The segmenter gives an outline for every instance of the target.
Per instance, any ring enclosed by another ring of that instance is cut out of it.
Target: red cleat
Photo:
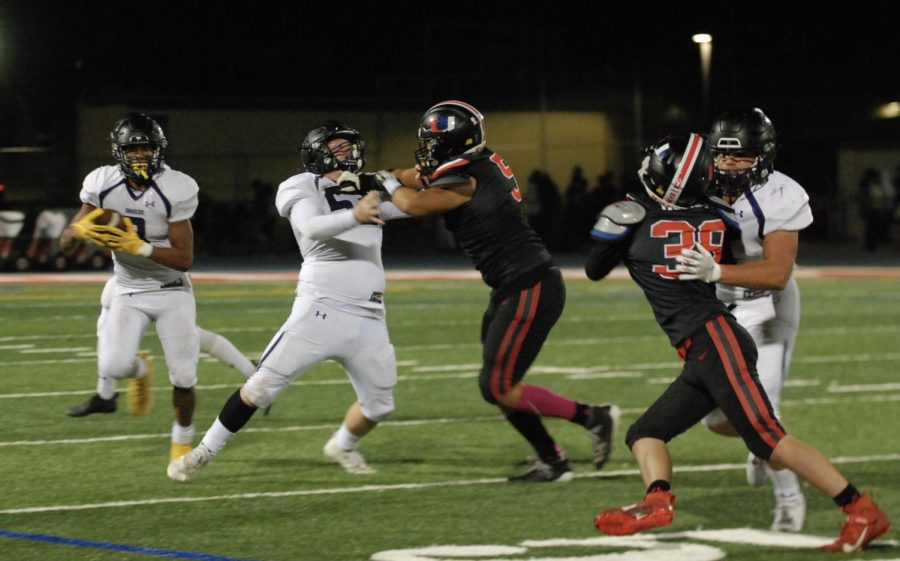
[[[659,527],[668,526],[674,518],[674,510],[675,496],[669,491],[655,491],[647,494],[640,503],[616,509],[607,510],[597,515],[594,520],[594,524],[598,531],[611,535],[629,535],[646,530]]]
[[[834,542],[821,548],[822,551],[848,553],[862,550],[872,541],[890,530],[891,524],[887,514],[879,508],[866,492],[861,497],[851,504],[842,508],[843,512],[847,515],[847,519],[842,528],[839,538]]]

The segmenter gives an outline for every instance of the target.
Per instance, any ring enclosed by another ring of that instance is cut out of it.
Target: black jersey
[[[676,346],[714,316],[727,312],[725,306],[716,297],[714,284],[698,281],[679,281],[675,258],[686,248],[692,248],[697,242],[714,254],[721,255],[726,225],[711,206],[701,205],[682,210],[665,210],[653,203],[639,201],[648,212],[642,222],[631,227],[628,233],[615,240],[600,240],[592,250],[586,266],[589,278],[600,279],[620,262],[624,262],[631,276],[643,290],[658,323],[667,334],[672,345]]]
[[[435,188],[460,182],[472,176],[478,182],[473,198],[466,203],[443,214],[446,226],[456,237],[457,241],[481,274],[486,284],[495,289],[507,286],[538,270],[552,265],[552,258],[539,237],[528,224],[521,207],[522,196],[512,170],[499,155],[486,148],[477,154],[460,156],[439,166],[431,176],[431,186]]]

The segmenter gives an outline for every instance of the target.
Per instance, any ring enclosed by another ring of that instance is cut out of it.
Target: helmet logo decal
[[[430,127],[431,132],[446,132],[455,128],[455,117],[451,115],[444,115],[440,114],[435,116],[435,118],[431,120]]]

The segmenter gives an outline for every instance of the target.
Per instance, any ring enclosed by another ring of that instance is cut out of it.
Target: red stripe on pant
[[[491,377],[491,385],[495,398],[500,398],[512,385],[512,378],[515,364],[525,338],[536,315],[540,292],[540,283],[520,292],[519,301],[515,317],[506,330],[494,362]],[[512,349],[506,354],[512,341]],[[534,290],[533,296],[529,293]]]
[[[733,333],[724,316],[720,316],[716,319],[706,323],[707,329],[720,356],[730,383],[740,402],[746,416],[751,423],[758,435],[767,445],[774,449],[777,445],[779,440],[784,437],[784,433],[779,426],[769,414],[769,408],[759,392],[745,363],[741,349]],[[725,342],[721,339],[716,331],[713,321],[717,322],[725,336]],[[757,409],[763,417],[762,420],[754,411],[748,399],[752,400]],[[729,357],[729,348],[737,364],[733,364]],[[741,381],[747,389],[747,393],[742,390]]]

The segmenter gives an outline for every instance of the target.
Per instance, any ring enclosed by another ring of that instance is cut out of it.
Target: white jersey
[[[774,170],[766,182],[742,193],[732,205],[741,235],[741,243],[733,246],[735,257],[739,264],[763,259],[763,238],[774,231],[799,231],[809,226],[813,220],[807,193],[798,183],[783,173]],[[727,303],[769,295],[770,291],[717,284],[717,295],[719,299]]]
[[[282,216],[289,218],[303,260],[297,290],[298,296],[306,296],[355,314],[382,318],[384,314],[383,292],[385,287],[384,270],[381,257],[382,229],[380,225],[358,224],[352,211],[362,198],[357,190],[344,190],[330,179],[310,173],[302,173],[291,177],[280,184],[276,198],[276,208]],[[382,220],[407,216],[390,203],[382,203],[380,208]]]
[[[132,190],[118,166],[102,166],[89,173],[85,178],[80,196],[81,202],[99,208],[110,209],[130,218],[141,237],[151,244],[162,247],[172,247],[168,237],[168,228],[170,223],[188,220],[193,216],[198,204],[198,185],[191,177],[164,164],[148,183],[148,187],[142,191]],[[169,268],[150,259],[121,252],[113,252],[114,270],[121,292],[142,292],[173,288],[190,289],[190,278],[188,273]]]

